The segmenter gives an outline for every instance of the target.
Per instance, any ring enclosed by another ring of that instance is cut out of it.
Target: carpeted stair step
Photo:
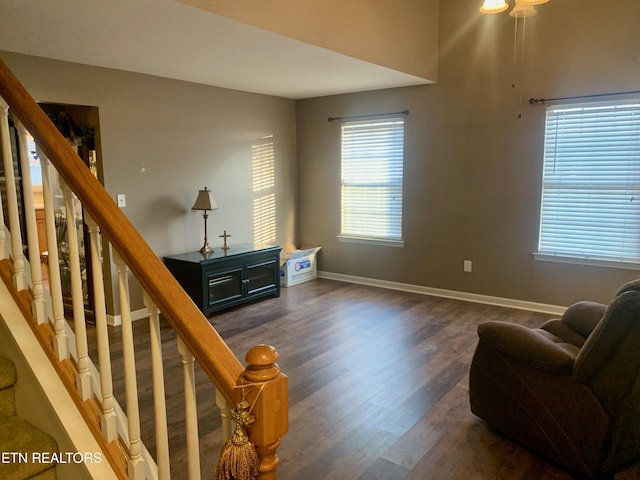
[[[16,414],[13,388],[17,380],[16,370],[12,362],[0,357],[0,480],[56,480],[55,464],[47,461],[46,453],[54,453],[58,451],[56,441],[49,435],[39,430],[31,424]]]
[[[13,386],[16,382],[17,377],[15,368],[12,362],[4,358],[0,357],[0,416],[15,415],[15,406]]]
[[[12,415],[0,418],[1,427],[0,432],[0,451],[2,456],[0,463],[0,480],[20,480],[36,478],[41,479],[55,479],[55,463],[49,463],[41,460],[45,458],[44,454],[57,452],[57,445],[54,439],[36,428],[27,421],[16,415]]]

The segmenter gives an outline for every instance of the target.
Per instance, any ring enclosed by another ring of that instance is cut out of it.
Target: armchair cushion
[[[562,317],[562,321],[572,329],[582,335],[586,339],[590,334],[598,323],[602,318],[607,308],[604,304],[586,301],[582,301],[574,304],[567,308]]]
[[[576,346],[565,342],[560,338],[547,331],[539,329],[531,329],[521,325],[497,321],[489,321],[478,326],[478,334],[481,340],[514,360],[527,365],[539,371],[557,375],[568,375],[572,373],[574,361],[579,350]]]
[[[566,323],[560,319],[551,319],[544,323],[539,330],[543,330],[567,343],[571,344],[581,349],[587,338],[572,328]]]

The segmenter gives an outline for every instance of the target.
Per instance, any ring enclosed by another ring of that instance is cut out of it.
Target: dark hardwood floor
[[[264,342],[278,348],[280,369],[289,377],[290,413],[289,433],[282,439],[278,480],[423,480],[522,479],[569,480],[577,477],[522,449],[488,427],[469,411],[467,383],[470,360],[477,341],[476,325],[489,319],[502,319],[531,326],[541,324],[549,315],[319,279],[282,290],[281,298],[264,300],[211,316],[210,320],[240,359],[251,346]],[[186,479],[181,363],[175,347],[175,334],[165,325],[162,330],[172,455],[172,479]],[[200,369],[196,366],[203,478],[213,478],[220,439],[218,415],[214,405],[214,391]],[[138,381],[141,397],[143,440],[153,452],[153,421],[149,356],[148,321],[135,322]],[[111,328],[115,394],[124,406],[119,328]],[[640,467],[617,474],[616,480],[640,479]]]

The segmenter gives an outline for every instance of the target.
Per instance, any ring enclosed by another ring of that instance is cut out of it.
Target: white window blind
[[[403,161],[404,155],[404,118],[393,117],[373,120],[345,121],[342,125],[342,147],[341,190],[342,210],[341,235],[347,237],[355,237],[386,240],[402,240],[402,230]]]
[[[640,101],[624,101],[548,107],[546,118],[542,201],[539,242],[539,253],[553,256],[628,263],[640,263]]]

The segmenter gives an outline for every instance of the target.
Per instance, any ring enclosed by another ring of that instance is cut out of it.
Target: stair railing
[[[255,421],[248,432],[258,454],[260,480],[276,480],[277,448],[288,427],[287,377],[277,368],[277,352],[271,347],[260,345],[250,349],[245,358],[246,369],[179,285],[73,149],[4,63],[0,60],[0,95],[8,106],[0,106],[0,136],[6,181],[6,201],[9,226],[0,225],[0,257],[11,262],[16,299],[24,301],[24,314],[33,318],[34,330],[41,335],[43,345],[50,350],[50,357],[72,394],[86,421],[93,429],[116,473],[122,478],[140,479],[149,478],[171,479],[167,410],[165,400],[160,314],[175,332],[184,373],[188,479],[201,479],[194,362],[198,363],[215,387],[215,404],[220,408],[222,441],[229,440],[232,430],[230,410],[243,398],[250,402]],[[143,287],[149,320],[155,429],[156,462],[142,443],[138,402],[136,362],[128,280],[131,272]],[[29,131],[41,152],[48,261],[48,292],[44,287],[28,162],[21,166],[28,256],[24,256],[18,198],[9,131],[9,111],[18,129],[21,161],[27,162],[25,134]],[[114,397],[109,332],[106,315],[101,247],[101,235],[107,239],[114,253],[118,276],[126,405],[126,415]],[[78,200],[83,207],[88,226],[95,305],[95,323],[98,370],[90,358],[84,310],[79,246],[76,233]],[[64,318],[55,215],[49,166],[54,167],[63,185],[73,309],[72,329]],[[11,245],[4,239],[8,229]],[[218,452],[206,452],[210,457]]]

